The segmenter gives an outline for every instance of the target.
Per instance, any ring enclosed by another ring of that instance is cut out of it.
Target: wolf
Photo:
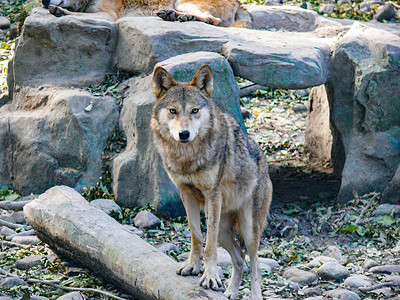
[[[242,6],[238,0],[42,0],[43,6],[56,16],[60,16],[73,14],[94,13],[105,15],[109,17],[114,21],[124,16],[158,16],[167,21],[199,21],[218,26],[233,27],[251,28],[252,19],[250,13]]]
[[[153,132],[155,145],[160,154],[169,177],[179,189],[186,212],[191,233],[191,248],[188,260],[181,265],[176,272],[181,275],[199,275],[203,250],[203,241],[201,229],[200,212],[204,209],[207,225],[206,242],[204,250],[204,268],[200,281],[202,287],[217,290],[223,285],[217,271],[217,242],[230,253],[233,268],[232,277],[224,294],[230,299],[236,299],[242,275],[245,255],[235,238],[235,229],[243,242],[250,257],[251,271],[251,300],[262,299],[261,288],[262,278],[257,252],[272,198],[272,184],[269,176],[267,159],[258,145],[244,133],[235,119],[221,111],[212,99],[213,85],[213,76],[211,68],[207,65],[203,65],[189,82],[178,82],[163,67],[156,67],[153,76],[153,89],[156,99],[153,110],[150,126]]]

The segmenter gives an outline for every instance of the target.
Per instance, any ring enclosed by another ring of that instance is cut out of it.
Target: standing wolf
[[[156,98],[151,121],[155,144],[162,157],[164,165],[170,177],[180,190],[187,215],[191,234],[191,249],[189,258],[176,272],[181,275],[196,275],[200,273],[200,268],[203,244],[200,223],[200,210],[204,209],[207,220],[207,231],[204,255],[204,271],[199,284],[205,288],[218,289],[222,284],[217,271],[217,241],[229,252],[233,264],[232,278],[224,294],[230,299],[236,299],[241,279],[245,257],[234,236],[235,228],[244,242],[250,257],[252,286],[251,291],[251,299],[262,299],[261,290],[261,273],[257,253],[272,195],[272,184],[269,177],[267,160],[259,146],[244,133],[237,122],[230,116],[221,112],[211,98],[213,87],[213,76],[209,65],[203,65],[189,83],[176,82],[169,73],[161,67],[156,68],[153,79],[153,87]]]
[[[157,15],[167,21],[199,21],[218,26],[231,26],[236,27],[251,28],[252,18],[246,9],[242,7],[238,0],[42,0],[42,4],[46,8],[53,14],[57,16],[86,13],[97,13],[104,14],[115,20],[127,15],[146,16]]]

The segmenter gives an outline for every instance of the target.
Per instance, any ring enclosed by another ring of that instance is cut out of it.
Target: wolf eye
[[[170,109],[169,110],[170,114],[176,114],[177,113],[176,109],[172,108]]]
[[[192,114],[196,114],[200,111],[199,110],[198,108],[194,108],[193,110],[192,108]]]

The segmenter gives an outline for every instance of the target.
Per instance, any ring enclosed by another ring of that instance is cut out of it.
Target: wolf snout
[[[47,9],[48,7],[49,9],[50,0],[42,0],[42,3],[43,7]]]
[[[180,142],[185,143],[189,142],[190,135],[190,131],[189,130],[185,130],[180,132],[179,131],[179,136]]]

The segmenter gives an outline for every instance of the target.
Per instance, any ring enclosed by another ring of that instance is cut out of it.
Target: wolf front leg
[[[185,276],[190,275],[198,275],[200,272],[201,260],[203,241],[200,225],[200,203],[204,201],[202,194],[198,191],[186,185],[183,185],[178,187],[181,192],[181,196],[186,212],[188,220],[190,230],[191,234],[191,246],[190,255],[187,261],[182,264],[177,271],[177,274]]]
[[[214,290],[219,289],[222,285],[221,279],[218,274],[217,265],[217,247],[218,233],[221,213],[222,199],[222,195],[220,191],[216,189],[213,190],[205,194],[205,207],[207,219],[207,234],[205,250],[204,255],[204,272],[201,278],[200,283],[201,286],[207,289],[210,288]]]

